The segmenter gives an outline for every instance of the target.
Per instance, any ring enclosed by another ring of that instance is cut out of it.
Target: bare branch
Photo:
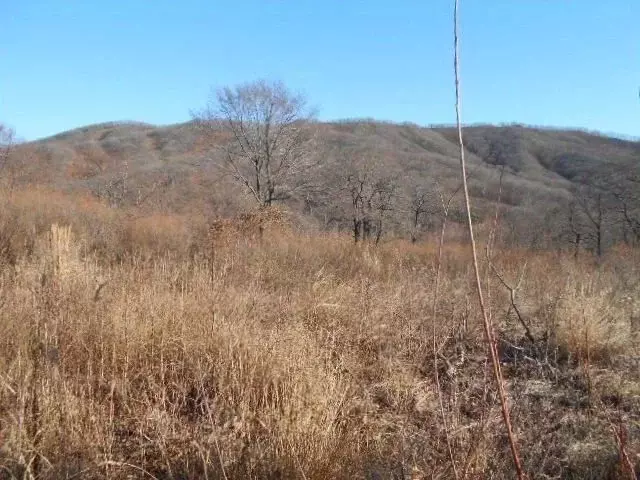
[[[231,176],[248,190],[260,206],[268,206],[277,201],[287,199],[304,189],[309,181],[309,172],[318,162],[311,149],[314,138],[312,127],[313,114],[307,106],[306,98],[287,89],[283,83],[260,81],[219,89],[215,97],[203,111],[192,115],[203,132],[211,136],[225,136],[231,140],[215,146],[224,152],[222,162]]]

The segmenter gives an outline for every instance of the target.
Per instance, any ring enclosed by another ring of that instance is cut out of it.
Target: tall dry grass
[[[181,217],[139,218],[58,194],[24,192],[3,198],[2,233],[12,236],[0,276],[0,478],[307,478],[452,478],[452,473],[434,377],[432,333],[435,327],[441,391],[452,450],[461,478],[511,478],[511,467],[483,336],[481,320],[473,299],[473,272],[464,245],[448,244],[444,250],[435,325],[432,318],[432,287],[424,288],[424,279],[435,278],[437,249],[432,243],[414,245],[398,240],[379,246],[355,246],[348,236],[298,233],[293,227],[269,230],[256,240],[232,235],[211,246],[200,220]],[[503,340],[498,347],[525,469],[534,478],[626,478],[624,455],[637,466],[640,436],[640,378],[637,352],[640,287],[639,252],[615,251],[601,263],[556,252],[531,252],[513,249],[496,252],[496,265],[505,276],[516,279],[526,261],[527,268],[518,296],[518,308],[530,326],[535,342],[528,341],[510,306],[509,294],[488,274],[490,314]],[[623,448],[617,438],[613,432],[624,432]]]

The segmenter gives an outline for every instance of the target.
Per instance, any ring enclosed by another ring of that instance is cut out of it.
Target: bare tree
[[[605,190],[593,185],[586,185],[578,188],[574,194],[574,200],[570,206],[570,220],[572,233],[575,234],[577,251],[580,241],[586,247],[592,249],[599,258],[603,255],[605,246],[605,234],[612,235],[613,217],[614,209],[613,198]]]
[[[259,81],[220,89],[204,110],[193,114],[194,119],[208,138],[214,143],[222,139],[222,145],[213,146],[221,150],[222,158],[218,163],[237,181],[244,186],[260,206],[269,206],[278,201],[286,200],[310,186],[309,169],[317,165],[318,159],[313,153],[313,125],[314,113],[309,107],[305,96],[291,92],[282,82]]]
[[[571,201],[568,206],[568,229],[569,243],[573,244],[574,254],[574,258],[578,257],[581,245],[584,235],[584,229],[583,222],[580,221],[580,217],[577,206],[577,202]]]
[[[381,240],[388,217],[393,210],[397,186],[394,180],[390,177],[386,177],[376,182],[375,189],[375,194],[373,200],[373,207],[375,211],[375,230],[375,243],[378,244]]]
[[[607,190],[613,198],[615,206],[614,208],[622,227],[622,235],[625,243],[636,245],[640,244],[640,173],[632,171],[625,172],[608,185]]]
[[[415,185],[411,188],[409,195],[409,210],[411,217],[411,240],[414,244],[418,239],[420,231],[424,229],[427,216],[433,214],[437,211],[436,203],[433,192],[423,186]]]
[[[346,190],[349,194],[352,208],[351,213],[352,231],[355,242],[374,239],[377,244],[381,239],[384,232],[385,224],[389,214],[393,209],[397,186],[393,177],[388,175],[379,175],[371,165],[361,165],[353,167],[346,177]]]
[[[626,243],[636,245],[640,244],[640,202],[636,199],[635,201],[624,195],[616,195],[616,197],[619,202],[619,210],[624,222],[623,233],[624,239]]]
[[[592,173],[583,179],[583,184],[573,190],[573,200],[569,210],[569,221],[572,238],[581,240],[581,246],[594,251],[598,256],[602,255],[607,246],[622,241],[628,244],[637,245],[640,241],[640,164],[632,161],[618,164],[612,164],[605,173]]]

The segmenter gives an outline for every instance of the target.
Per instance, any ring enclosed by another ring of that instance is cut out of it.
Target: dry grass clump
[[[13,262],[4,265],[0,275],[0,478],[308,478],[453,478],[433,373],[431,334],[434,320],[444,408],[456,466],[461,478],[513,478],[473,295],[468,256],[462,246],[449,244],[445,253],[436,319],[430,318],[436,250],[432,244],[414,245],[397,240],[381,246],[356,245],[345,235],[296,233],[294,228],[270,228],[251,242],[230,235],[212,251],[201,220],[166,216],[131,219],[95,204],[77,204],[70,218],[52,201],[38,203],[39,214],[19,205],[37,201],[27,195],[6,202],[3,211],[23,211],[25,216],[5,217],[5,225],[19,225]],[[536,338],[528,341],[503,288],[486,267],[492,318],[504,341],[499,347],[525,468],[533,478],[628,478],[625,455],[637,470],[640,435],[640,378],[633,318],[639,279],[637,251],[617,252],[600,265],[561,254],[506,250],[497,254],[496,269],[513,279],[527,266],[517,298],[519,310]],[[116,231],[99,239],[100,221]],[[65,207],[66,197],[53,197]]]
[[[611,361],[616,355],[624,353],[633,346],[629,340],[633,332],[631,322],[624,317],[629,315],[623,304],[615,302],[615,291],[613,287],[607,286],[595,288],[591,285],[580,284],[568,288],[565,296],[561,299],[556,313],[557,317],[556,337],[558,344],[570,355],[577,359],[597,362],[604,361]]]

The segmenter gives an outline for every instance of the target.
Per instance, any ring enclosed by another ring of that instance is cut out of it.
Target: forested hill
[[[111,123],[88,126],[19,146],[5,175],[11,175],[14,182],[43,184],[67,191],[87,191],[118,207],[135,205],[139,208],[182,213],[194,211],[226,215],[251,206],[251,198],[216,165],[216,149],[203,141],[199,130],[191,123],[160,127],[139,123]],[[640,142],[571,130],[535,128],[515,125],[511,126],[472,126],[464,130],[470,168],[470,183],[479,219],[493,210],[498,200],[504,207],[504,214],[515,224],[520,219],[529,226],[535,217],[542,221],[561,208],[568,209],[577,192],[595,184],[615,184],[617,193],[631,197],[635,195],[640,168]],[[370,178],[383,178],[393,186],[393,202],[387,215],[390,230],[412,229],[411,211],[417,195],[426,193],[432,204],[434,191],[454,191],[459,182],[457,134],[453,127],[424,128],[409,124],[394,124],[370,121],[319,122],[315,153],[319,159],[319,167],[306,173],[313,176],[314,189],[287,200],[293,212],[306,213],[320,226],[348,228],[350,199],[344,183],[347,173],[358,169],[367,171]],[[429,221],[423,219],[418,227],[428,229]],[[638,207],[629,203],[630,211]]]

